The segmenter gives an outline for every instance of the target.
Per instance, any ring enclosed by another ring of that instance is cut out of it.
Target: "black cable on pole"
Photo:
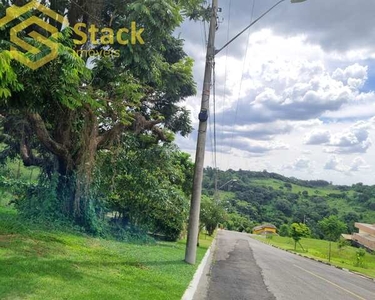
[[[215,54],[217,54],[220,52],[235,40],[247,30],[260,20],[272,10],[277,6],[286,0],[281,0],[278,2],[269,9],[259,17],[255,20],[249,25],[245,28],[238,34],[228,42],[222,47],[218,50],[215,51]]]

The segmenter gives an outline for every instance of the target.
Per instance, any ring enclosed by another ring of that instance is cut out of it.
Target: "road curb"
[[[375,283],[375,278],[373,278],[358,272],[352,271],[346,268],[340,267],[325,261],[318,259],[302,255],[291,250],[284,249],[280,247],[273,245],[257,239],[253,239],[262,243],[273,247],[287,252],[305,258],[327,265],[331,266],[344,271],[360,276],[371,281],[374,281]]]
[[[211,244],[211,245],[207,250],[193,277],[193,278],[181,299],[182,300],[192,300],[196,292],[204,270],[206,266],[209,261],[209,258],[214,246],[216,241],[216,237],[215,237]]]

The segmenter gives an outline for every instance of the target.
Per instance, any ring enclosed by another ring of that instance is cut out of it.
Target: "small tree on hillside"
[[[289,235],[289,226],[287,224],[283,224],[283,226],[282,224],[279,230],[279,235],[283,237],[288,237]]]
[[[337,241],[342,233],[346,231],[347,227],[346,226],[343,222],[339,220],[337,216],[332,215],[332,216],[325,218],[318,223],[320,228],[324,235],[327,240],[329,240],[329,253],[328,258],[330,262],[331,259],[331,242],[333,241]]]
[[[296,250],[296,246],[298,242],[303,250],[304,250],[302,246],[299,241],[300,241],[302,237],[306,237],[310,236],[311,232],[309,228],[306,224],[300,223],[293,223],[290,228],[290,235],[293,239],[295,243],[294,246],[294,250]]]

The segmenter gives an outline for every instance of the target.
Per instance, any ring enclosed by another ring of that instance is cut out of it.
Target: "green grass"
[[[6,165],[6,169],[7,169],[11,178],[18,178],[22,180],[27,181],[36,182],[40,173],[40,169],[37,167],[25,167],[21,161],[17,160],[11,160],[13,161],[8,161]]]
[[[174,242],[159,242],[153,245],[138,245],[90,237],[81,234],[38,229],[31,225],[21,223],[13,209],[0,207],[0,299],[91,299],[180,299],[192,278],[197,266],[192,266],[183,262],[185,247],[185,241]],[[198,261],[200,261],[213,239],[209,237],[202,237],[198,251]]]
[[[363,263],[364,263],[363,267],[357,267],[354,265],[356,261],[356,252],[358,248],[347,246],[339,250],[337,243],[332,243],[331,264],[361,273],[375,278],[375,255],[366,253]],[[328,241],[304,238],[300,242],[305,250],[304,252],[298,244],[296,252],[305,256],[319,259],[328,262],[328,255],[329,243]],[[294,242],[292,238],[276,236],[267,239],[263,236],[255,236],[254,238],[263,242],[274,245],[286,250],[294,251]]]
[[[312,188],[298,185],[291,183],[292,188],[290,191],[293,193],[298,193],[300,192],[307,191],[310,196],[314,195],[319,196],[326,196],[329,194],[337,194],[341,193],[340,191],[330,186],[326,187]],[[270,186],[276,190],[280,189],[281,186],[285,189],[286,189],[284,185],[285,183],[286,182],[276,179],[255,179],[251,181],[255,185],[266,187]]]

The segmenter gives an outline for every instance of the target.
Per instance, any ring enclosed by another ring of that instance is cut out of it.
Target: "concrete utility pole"
[[[210,88],[211,90],[213,64],[215,55],[215,37],[217,26],[218,0],[212,0],[212,13],[209,32],[205,69],[201,108],[199,115],[199,125],[194,174],[192,195],[189,220],[187,243],[185,257],[185,261],[190,264],[196,264],[196,256],[199,228],[199,220],[202,185],[206,139],[208,114],[209,110]]]

